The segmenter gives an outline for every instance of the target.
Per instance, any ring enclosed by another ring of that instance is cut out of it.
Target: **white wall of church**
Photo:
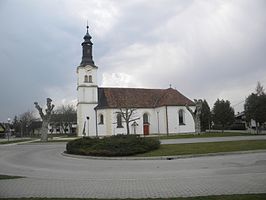
[[[84,86],[80,86],[78,90],[78,97],[79,103],[89,102],[92,103],[97,103],[98,94],[97,87],[90,87]]]
[[[194,121],[192,116],[186,108],[185,106],[177,106],[179,107],[173,106],[167,106],[168,114],[168,121],[169,133],[190,133],[195,132],[195,130]],[[183,116],[184,122],[184,124],[179,124],[179,110],[183,110],[184,118]]]
[[[85,135],[88,136],[95,136],[96,134],[96,119],[95,112],[94,108],[98,105],[96,104],[78,104],[77,109],[77,114],[78,132],[78,136],[83,136],[83,131],[85,127]],[[87,120],[87,117],[89,117],[89,120]]]
[[[194,123],[193,117],[191,115],[184,106],[166,106],[157,108],[137,109],[132,119],[139,118],[135,120],[138,125],[136,126],[132,126],[133,122],[130,123],[130,134],[144,134],[143,125],[143,116],[146,112],[148,114],[149,128],[149,134],[167,134],[167,121],[166,112],[168,116],[168,130],[169,134],[184,133],[190,133],[195,132]],[[97,118],[98,134],[99,136],[112,135],[122,134],[126,134],[126,124],[124,121],[122,124],[123,127],[117,127],[117,112],[119,112],[119,109],[101,109],[97,111],[98,120]],[[184,112],[184,125],[179,124],[178,112],[181,108]],[[100,115],[103,115],[104,120],[104,124],[99,124],[100,120]],[[194,106],[190,108],[195,109]]]
[[[154,133],[162,134],[166,134],[167,133],[166,122],[166,108],[164,105],[163,107],[159,107],[155,109],[157,121],[156,123],[157,125],[157,129]],[[159,124],[158,122],[159,120]]]
[[[93,85],[96,86],[97,84],[97,68],[93,67],[89,65],[88,65],[84,67],[79,67],[77,68],[78,78],[78,83],[77,81],[78,86],[83,85],[89,86]],[[86,74],[88,78],[88,80],[86,83],[85,78]],[[91,82],[89,82],[89,76],[91,76]]]
[[[95,107],[97,106],[98,102],[98,98],[97,77],[97,67],[88,65],[84,67],[78,67],[77,70],[78,78],[77,82],[78,86],[77,88],[78,92],[77,118],[77,120],[78,128],[77,126],[78,136],[83,136],[83,130],[85,130],[85,135],[88,136],[95,136],[97,131]],[[86,118],[89,117],[89,120]]]

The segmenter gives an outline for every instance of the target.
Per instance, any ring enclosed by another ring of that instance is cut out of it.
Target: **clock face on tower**
[[[87,53],[90,54],[91,50],[90,52],[90,49],[87,49]]]

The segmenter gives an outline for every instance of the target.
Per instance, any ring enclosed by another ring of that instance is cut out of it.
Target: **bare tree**
[[[25,112],[20,115],[18,120],[13,120],[15,121],[14,122],[16,121],[16,123],[14,123],[15,127],[16,131],[21,131],[21,136],[24,135],[24,136],[27,135],[29,130],[28,129],[30,125],[34,120],[35,122],[35,118],[33,114],[33,111],[28,111],[26,112]]]
[[[264,88],[258,80],[258,82],[256,88],[256,95],[261,96],[261,95],[265,95]]]
[[[48,98],[46,99],[47,101],[46,106],[47,104],[47,109],[45,109],[46,113],[45,115],[42,110],[42,109],[38,104],[38,102],[34,102],[36,109],[38,110],[42,120],[41,135],[41,141],[46,142],[48,141],[48,125],[50,121],[53,108],[54,108],[54,106],[52,103],[51,105],[52,99]]]
[[[136,110],[135,108],[119,108],[119,111],[115,113],[122,115],[121,116],[126,124],[127,135],[131,134],[130,133],[130,127],[129,129],[130,125],[129,127],[130,122],[140,119],[139,117],[135,117],[134,115]]]
[[[61,127],[64,133],[66,134],[66,130],[69,128],[70,128],[70,132],[73,124],[74,123],[77,121],[77,113],[75,107],[71,105],[62,105],[56,109],[52,115],[51,120],[51,122],[56,123],[58,123]]]
[[[198,135],[201,131],[201,123],[200,119],[202,107],[202,100],[200,99],[198,100],[194,99],[195,105],[196,103],[196,108],[194,112],[187,104],[185,105],[187,109],[191,114],[194,120],[195,126],[195,131]]]

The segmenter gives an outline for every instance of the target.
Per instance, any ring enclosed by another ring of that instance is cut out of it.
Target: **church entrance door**
[[[144,124],[143,127],[144,135],[149,135],[149,124]]]
[[[144,113],[143,118],[143,131],[144,135],[149,135],[149,124],[150,126],[149,121],[149,115],[146,113]]]

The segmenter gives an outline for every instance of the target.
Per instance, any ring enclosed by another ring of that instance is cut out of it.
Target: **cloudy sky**
[[[98,72],[99,86],[159,88],[168,88],[170,84],[190,99],[203,98],[207,100],[211,107],[217,98],[230,100],[236,111],[241,111],[244,99],[255,89],[258,80],[266,87],[266,0],[135,0],[47,0],[43,1],[29,0],[0,0],[0,7],[0,107],[0,121],[4,121],[29,110],[34,110],[34,100],[44,105],[46,96],[52,98],[56,105],[72,103],[76,103],[76,68],[81,60],[81,42],[86,31],[85,26],[88,19],[94,47],[94,61],[99,68]]]

